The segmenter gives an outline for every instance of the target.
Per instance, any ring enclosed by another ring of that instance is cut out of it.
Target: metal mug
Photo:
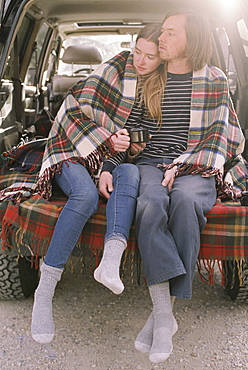
[[[242,194],[241,199],[240,201],[243,206],[248,206],[248,191],[243,191]]]
[[[138,143],[147,142],[149,139],[149,131],[147,129],[139,127],[140,128],[132,128],[128,130],[129,132],[130,138],[130,142],[133,143]]]

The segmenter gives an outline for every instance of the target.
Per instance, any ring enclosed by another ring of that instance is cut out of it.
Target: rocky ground
[[[72,274],[67,270],[58,286],[54,302],[54,318],[56,326],[56,335],[54,341],[48,345],[41,345],[33,341],[30,332],[30,322],[33,298],[16,301],[0,301],[1,314],[0,319],[1,334],[0,345],[0,366],[2,370],[18,369],[33,370],[41,369],[46,370],[119,370],[123,369],[134,370],[153,370],[157,369],[176,370],[203,370],[207,369],[226,370],[248,369],[248,303],[240,303],[231,301],[220,285],[218,280],[213,287],[203,283],[197,274],[194,283],[194,298],[190,301],[176,300],[174,309],[176,318],[179,326],[179,330],[174,337],[174,351],[166,363],[154,365],[150,362],[147,356],[136,351],[133,343],[137,334],[144,324],[151,310],[151,304],[147,289],[143,283],[139,286],[127,282],[125,291],[118,297],[96,282],[89,273],[81,273],[79,268]]]

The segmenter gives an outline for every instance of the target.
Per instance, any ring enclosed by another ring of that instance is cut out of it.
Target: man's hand
[[[175,178],[175,173],[177,168],[176,166],[174,167],[169,170],[165,171],[164,176],[164,178],[162,182],[162,186],[166,187],[167,186],[168,186],[168,190],[171,191]]]
[[[107,199],[109,199],[110,196],[112,191],[113,191],[113,177],[111,173],[107,171],[103,171],[100,176],[99,181],[99,187],[98,185],[99,190],[99,194]]]
[[[118,130],[115,134],[111,136],[111,139],[113,147],[116,152],[125,152],[128,148],[130,145],[130,139],[128,131],[125,129],[120,129],[122,130]]]

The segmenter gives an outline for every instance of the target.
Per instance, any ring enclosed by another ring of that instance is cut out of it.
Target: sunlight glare
[[[219,1],[223,8],[224,8],[229,10],[235,7],[235,2],[237,1],[233,0],[219,0]]]

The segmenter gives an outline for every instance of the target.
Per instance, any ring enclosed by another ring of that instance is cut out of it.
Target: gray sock
[[[170,295],[169,282],[165,282],[150,286],[149,289],[150,294],[153,304],[153,315],[154,321],[153,336],[153,340],[151,349],[149,353],[149,358],[151,362],[157,363],[165,361],[169,357],[172,352],[173,348],[172,339],[173,334],[177,330],[177,326],[176,321],[172,313],[171,300]]]
[[[119,274],[119,270],[122,256],[124,251],[126,247],[126,241],[123,239],[110,238],[106,243],[105,242],[103,256],[100,263],[98,267],[94,272],[94,277],[98,282],[102,284],[108,288],[116,294],[121,294],[124,289],[124,286],[120,278]]]
[[[153,330],[154,324],[153,313],[151,313],[143,328],[139,333],[136,338],[135,343],[135,348],[141,352],[144,353],[149,353],[150,350],[152,346],[153,338]]]
[[[31,331],[33,339],[37,342],[42,343],[47,343],[51,342],[54,336],[54,325],[52,315],[52,300],[57,282],[60,280],[63,269],[55,268],[44,263],[43,263],[40,269],[41,273],[39,284],[35,292],[34,299],[34,303],[33,307],[32,318]]]
[[[151,349],[153,341],[153,336],[154,322],[153,313],[151,313],[146,323],[143,328],[139,333],[135,341],[135,348],[141,352],[144,353],[149,353]],[[178,328],[177,323],[173,314],[173,322],[174,322],[172,335],[173,335],[177,332]],[[171,304],[173,310],[174,300],[175,302],[175,297],[171,297]]]

